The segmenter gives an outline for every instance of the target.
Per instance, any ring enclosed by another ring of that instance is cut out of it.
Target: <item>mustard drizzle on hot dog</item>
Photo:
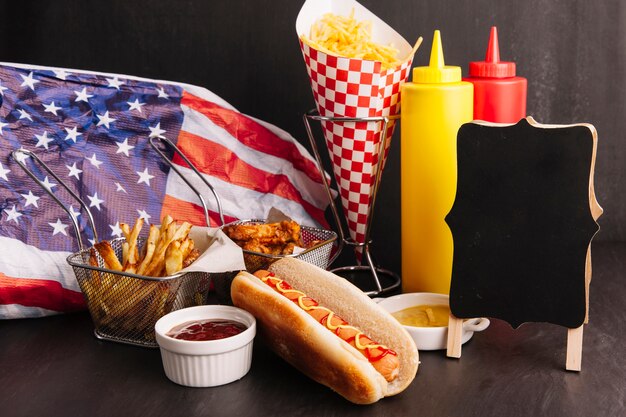
[[[277,278],[277,277],[272,273],[260,279],[265,283],[272,287],[289,299],[296,302],[304,311],[315,310],[321,310],[327,313],[320,321],[325,327],[339,336],[339,331],[343,329],[349,329],[357,332],[350,340],[354,339],[355,346],[360,350],[369,352],[366,356],[370,362],[375,362],[388,354],[397,355],[396,352],[381,344],[371,343],[362,344],[360,340],[362,336],[369,339],[361,330],[348,324],[331,310],[325,307],[321,306],[314,300],[301,291],[293,289],[284,280]],[[379,349],[382,353],[374,357],[371,356],[369,351],[375,349]],[[337,317],[338,320],[345,323],[335,325],[332,324],[333,317]],[[298,294],[297,299],[293,300],[286,295],[289,294]],[[305,304],[305,300],[312,302],[309,305]],[[349,340],[344,339],[348,344]]]

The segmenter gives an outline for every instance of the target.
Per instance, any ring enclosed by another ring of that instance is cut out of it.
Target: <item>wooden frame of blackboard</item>
[[[585,263],[585,314],[584,323],[576,328],[568,328],[567,343],[566,366],[566,370],[575,371],[581,371],[582,355],[583,327],[588,323],[589,315],[589,288],[592,274],[591,257],[591,242],[587,248]],[[589,129],[593,143],[593,147],[591,157],[589,174],[588,191],[589,207],[593,220],[596,221],[601,215],[603,211],[596,198],[593,179],[595,170],[595,163],[597,148],[597,132],[593,125],[584,123],[580,124],[566,125],[550,125],[537,123],[532,117],[527,117],[526,122],[534,128],[545,129],[552,129],[574,127],[583,127]],[[462,332],[463,318],[456,317],[451,311],[448,329],[447,352],[447,357],[460,358],[462,347]],[[479,121],[472,122],[485,126],[503,127],[508,125],[493,124]]]

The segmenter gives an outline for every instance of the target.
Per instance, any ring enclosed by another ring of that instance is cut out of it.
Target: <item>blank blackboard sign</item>
[[[592,182],[597,138],[591,125],[553,126],[537,125],[531,118],[510,126],[498,126],[467,123],[460,128],[457,139],[458,167],[458,182],[456,198],[452,209],[446,218],[454,238],[454,253],[449,305],[453,315],[459,318],[494,317],[507,321],[515,328],[526,322],[547,322],[575,329],[584,323],[587,310],[587,259],[590,242],[599,229],[594,211],[602,212],[595,199]]]

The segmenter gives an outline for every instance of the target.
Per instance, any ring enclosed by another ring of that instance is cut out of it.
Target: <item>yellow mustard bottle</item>
[[[463,80],[460,66],[445,66],[440,32],[436,30],[434,34],[429,66],[414,67],[412,81],[403,85],[401,91],[401,203],[402,292],[431,292],[448,294],[452,270],[453,244],[452,234],[444,219],[452,207],[456,192],[457,176],[456,143],[458,129],[463,124],[473,120],[473,85]]]

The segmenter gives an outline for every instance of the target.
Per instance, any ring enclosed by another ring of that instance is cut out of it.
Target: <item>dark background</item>
[[[15,62],[117,73],[196,84],[213,91],[244,113],[272,123],[288,131],[308,147],[301,114],[315,106],[295,30],[295,20],[303,1],[185,0],[97,1],[93,0],[23,1],[0,1],[0,61]],[[596,126],[599,136],[595,186],[598,199],[604,210],[598,240],[625,240],[626,228],[622,223],[626,218],[625,200],[621,192],[625,180],[623,135],[626,97],[626,4],[618,0],[394,0],[386,1],[362,0],[363,4],[394,28],[412,44],[420,34],[425,40],[416,56],[415,65],[427,65],[433,30],[441,29],[446,63],[461,66],[466,76],[469,60],[483,60],[491,25],[498,26],[501,58],[517,62],[518,75],[528,78],[528,113],[541,123],[568,123],[589,122]],[[375,242],[373,251],[381,266],[400,272],[399,135],[396,130],[376,209],[373,236]]]

